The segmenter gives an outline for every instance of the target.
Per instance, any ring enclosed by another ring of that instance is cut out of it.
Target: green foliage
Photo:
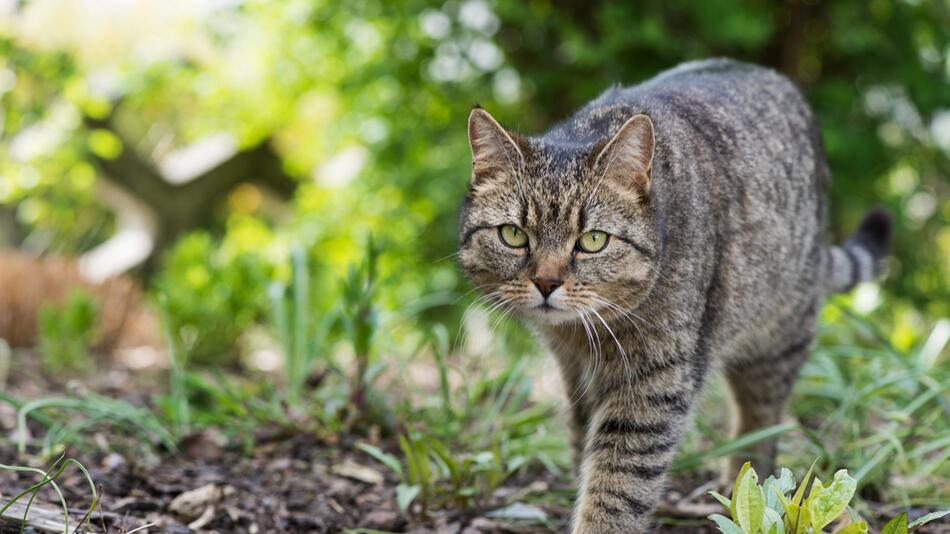
[[[93,365],[89,352],[96,339],[99,311],[95,302],[89,294],[81,290],[74,290],[62,305],[45,304],[40,308],[38,321],[40,356],[44,369],[51,373],[87,370]]]
[[[359,444],[361,449],[398,475],[402,481],[397,489],[397,499],[402,510],[412,512],[424,517],[431,511],[448,507],[467,510],[483,504],[503,482],[520,470],[541,464],[556,473],[565,462],[562,436],[550,435],[543,425],[552,412],[552,406],[527,402],[528,388],[521,368],[515,365],[497,377],[486,377],[472,385],[473,396],[462,396],[469,401],[450,418],[445,418],[443,410],[415,412],[416,429],[399,437],[400,455],[385,452],[368,444]]]
[[[472,102],[481,102],[511,127],[527,133],[543,130],[614,83],[634,83],[685,60],[727,55],[777,68],[801,83],[822,124],[833,172],[832,235],[839,239],[851,231],[869,204],[882,203],[897,214],[897,250],[884,291],[892,307],[903,306],[912,324],[947,315],[950,243],[947,148],[934,128],[949,97],[945,51],[950,41],[947,11],[939,0],[913,2],[848,0],[817,5],[729,0],[714,7],[701,2],[582,3],[520,2],[365,1],[345,4],[297,0],[279,3],[262,2],[182,15],[189,24],[149,21],[169,55],[136,54],[136,44],[106,12],[76,20],[103,19],[103,39],[81,38],[84,30],[54,9],[20,9],[32,25],[15,18],[0,28],[0,72],[13,83],[0,94],[4,105],[0,143],[0,165],[0,205],[14,210],[31,243],[73,254],[90,249],[114,232],[115,220],[98,201],[97,184],[105,178],[90,155],[109,156],[116,153],[119,133],[140,155],[159,157],[209,135],[228,131],[244,148],[269,138],[289,172],[301,180],[289,210],[272,210],[266,202],[208,205],[210,235],[189,236],[168,255],[156,279],[180,324],[183,351],[196,363],[233,361],[235,335],[267,313],[260,283],[272,277],[264,266],[285,255],[288,242],[302,242],[319,274],[310,283],[317,307],[325,306],[338,276],[361,254],[361,244],[370,233],[387,242],[387,256],[379,264],[380,276],[392,280],[377,298],[383,312],[428,294],[464,289],[449,255],[456,249],[455,216],[470,172],[464,120]],[[459,309],[439,305],[419,316],[425,322],[458,323]],[[22,156],[20,152],[32,128],[47,133],[46,143]],[[101,118],[115,113],[116,132],[85,124],[82,117]],[[62,27],[63,32],[34,32],[37,27]],[[327,163],[349,161],[352,173]],[[101,72],[113,73],[103,85]]]
[[[287,297],[287,288],[280,282],[276,281],[271,284],[269,290],[271,314],[271,326],[281,345],[284,357],[284,383],[288,402],[294,405],[299,402],[303,387],[309,375],[311,364],[321,352],[326,353],[324,342],[336,317],[335,313],[328,313],[323,318],[315,317],[311,301],[311,292],[310,287],[311,273],[306,255],[300,246],[294,246],[291,256],[292,271],[291,278],[290,298]],[[327,362],[328,366],[332,366],[332,362]]]
[[[946,393],[950,388],[950,368],[940,356],[946,347],[935,344],[946,325],[937,324],[921,335],[907,348],[899,349],[891,342],[903,328],[900,324],[883,329],[880,322],[855,313],[846,305],[832,305],[825,308],[818,345],[804,369],[790,408],[801,422],[806,442],[792,450],[798,458],[821,456],[828,467],[844,465],[851,468],[860,487],[870,486],[878,489],[885,502],[939,505],[947,499],[946,479],[950,474],[950,426],[946,417]]]
[[[906,513],[902,513],[884,525],[880,534],[907,534],[908,530],[908,522]]]
[[[178,436],[186,436],[190,426],[190,410],[187,389],[187,373],[186,368],[187,362],[183,360],[183,356],[179,349],[179,345],[174,333],[168,309],[167,298],[163,294],[159,299],[160,314],[166,349],[168,353],[170,366],[169,379],[169,392],[165,402],[158,403],[168,405],[166,409],[171,426],[176,431]]]
[[[842,514],[853,496],[857,482],[844,470],[838,470],[833,481],[826,485],[816,478],[807,497],[805,493],[811,478],[811,470],[806,474],[794,494],[790,495],[795,486],[793,475],[789,470],[783,469],[779,478],[771,476],[759,486],[757,474],[750,464],[745,463],[737,476],[730,499],[714,493],[714,497],[729,509],[732,520],[716,514],[710,517],[724,533],[757,534],[816,534]]]
[[[0,399],[13,405],[17,410],[17,423],[16,440],[19,454],[24,454],[30,441],[26,420],[31,418],[46,427],[47,431],[41,442],[41,455],[48,457],[63,449],[68,444],[82,443],[81,437],[92,429],[103,426],[132,435],[138,440],[142,449],[149,452],[156,447],[163,447],[170,450],[175,448],[176,441],[159,418],[149,410],[134,406],[125,401],[92,394],[79,398],[42,398],[23,402],[6,396]]]
[[[812,480],[810,468],[795,490],[795,480],[790,470],[783,468],[780,477],[769,476],[763,484],[759,485],[757,475],[748,462],[739,470],[730,499],[715,492],[710,492],[730,513],[731,519],[719,514],[713,514],[709,516],[723,534],[818,534],[846,511],[857,487],[857,481],[844,469],[836,471],[834,479],[826,484],[816,477]],[[903,513],[890,521],[884,526],[882,533],[908,533],[907,513]],[[837,529],[836,534],[858,534],[868,532],[868,522],[855,520]],[[946,511],[929,514],[919,519],[909,526],[912,530],[950,513]]]
[[[156,280],[156,292],[166,300],[173,333],[179,342],[179,349],[192,363],[208,363],[234,361],[235,345],[241,333],[264,315],[266,308],[266,294],[264,290],[270,269],[260,257],[244,252],[232,253],[217,248],[211,237],[205,233],[194,233],[180,240],[167,257],[165,267]]]
[[[343,306],[343,319],[346,331],[354,350],[356,365],[352,381],[351,403],[357,412],[362,412],[365,408],[366,389],[370,381],[371,361],[373,344],[378,325],[378,310],[375,302],[378,273],[378,260],[381,250],[370,237],[367,241],[365,256],[362,263],[350,267],[348,275],[343,284],[342,298]]]

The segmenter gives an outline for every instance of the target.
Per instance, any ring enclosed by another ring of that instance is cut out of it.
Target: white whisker
[[[589,357],[585,366],[584,377],[585,387],[570,403],[569,408],[572,408],[586,396],[590,388],[592,382],[591,363],[591,359],[595,360],[595,370],[596,368],[596,362],[593,338],[586,319],[585,313],[578,308],[577,312],[583,326],[588,342],[590,353]]]
[[[629,383],[631,373],[628,356],[622,345],[608,324],[600,314],[593,307],[589,307],[590,312],[594,314],[600,321],[613,339],[620,353],[625,371],[625,377]]]

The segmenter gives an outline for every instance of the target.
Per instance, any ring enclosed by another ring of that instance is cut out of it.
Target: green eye
[[[597,230],[584,233],[578,241],[578,246],[580,250],[589,253],[601,252],[607,244],[609,240],[609,234]]]
[[[509,247],[518,248],[522,248],[526,246],[528,241],[527,235],[519,228],[515,225],[507,224],[499,227],[499,236],[502,242]]]

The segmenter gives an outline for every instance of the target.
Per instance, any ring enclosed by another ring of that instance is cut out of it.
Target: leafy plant
[[[172,321],[172,332],[179,341],[179,349],[194,364],[207,364],[234,361],[235,344],[241,333],[265,314],[266,309],[265,282],[268,278],[269,268],[261,258],[249,253],[231,254],[217,246],[208,233],[197,232],[182,238],[168,255],[154,285],[157,294],[166,300],[168,314]]]
[[[524,375],[524,361],[513,364],[501,373],[476,380],[455,395],[459,400],[447,411],[444,397],[431,409],[413,410],[414,428],[399,437],[399,455],[364,443],[357,445],[400,477],[401,482],[397,489],[397,501],[402,510],[424,516],[433,510],[449,507],[466,509],[483,505],[503,482],[521,469],[540,465],[555,473],[566,463],[564,437],[550,432],[545,426],[553,412],[551,405],[529,402],[530,380]],[[446,380],[441,380],[440,390],[447,387]],[[443,363],[442,376],[448,372]]]
[[[510,474],[499,449],[474,453],[453,453],[445,442],[435,437],[417,432],[413,432],[400,437],[399,441],[404,463],[400,463],[396,457],[368,444],[359,444],[360,448],[391,469],[403,479],[396,489],[397,502],[401,510],[408,511],[413,503],[419,504],[419,515],[425,517],[433,507],[442,507],[450,504],[463,509],[471,506],[491,493]]]
[[[844,469],[836,471],[832,481],[824,483],[817,477],[812,478],[813,464],[797,487],[792,472],[784,467],[778,478],[771,475],[760,485],[757,474],[748,461],[740,470],[735,481],[730,499],[714,491],[708,492],[728,510],[730,518],[716,513],[709,516],[723,534],[820,534],[846,510],[857,488],[857,481]],[[950,513],[946,511],[929,514],[908,525],[906,513],[899,515],[886,524],[881,533],[894,534],[905,534],[927,523]],[[855,520],[834,530],[838,534],[856,534],[867,533],[869,529],[867,521]]]
[[[95,302],[89,294],[79,289],[72,291],[65,302],[60,305],[44,304],[40,309],[38,319],[39,343],[43,367],[49,372],[87,370],[93,365],[89,353],[97,335],[97,327],[99,311]]]

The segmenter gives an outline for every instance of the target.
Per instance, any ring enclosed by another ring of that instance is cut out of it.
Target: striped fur
[[[540,137],[525,137],[504,130],[484,109],[473,110],[468,127],[473,153],[473,180],[460,212],[460,266],[494,307],[519,314],[532,324],[554,356],[565,384],[579,489],[572,531],[587,533],[644,532],[697,397],[709,373],[721,368],[729,382],[736,410],[735,432],[745,432],[780,421],[797,374],[808,353],[819,307],[828,294],[872,277],[889,244],[889,220],[884,212],[872,212],[853,237],[839,247],[828,246],[825,235],[828,173],[816,122],[795,86],[775,72],[725,59],[685,64],[633,88],[613,88]],[[771,469],[776,447],[772,440],[734,459],[753,459],[763,474]],[[582,235],[594,229],[611,235],[602,251],[588,252],[578,244]],[[501,225],[517,225],[528,237],[527,247],[510,246],[499,239]]]
[[[833,246],[828,249],[828,271],[825,276],[827,292],[848,292],[858,283],[871,280],[881,274],[881,262],[888,252],[890,247],[891,221],[888,213],[880,209],[875,209],[866,215],[856,233],[840,246]]]

